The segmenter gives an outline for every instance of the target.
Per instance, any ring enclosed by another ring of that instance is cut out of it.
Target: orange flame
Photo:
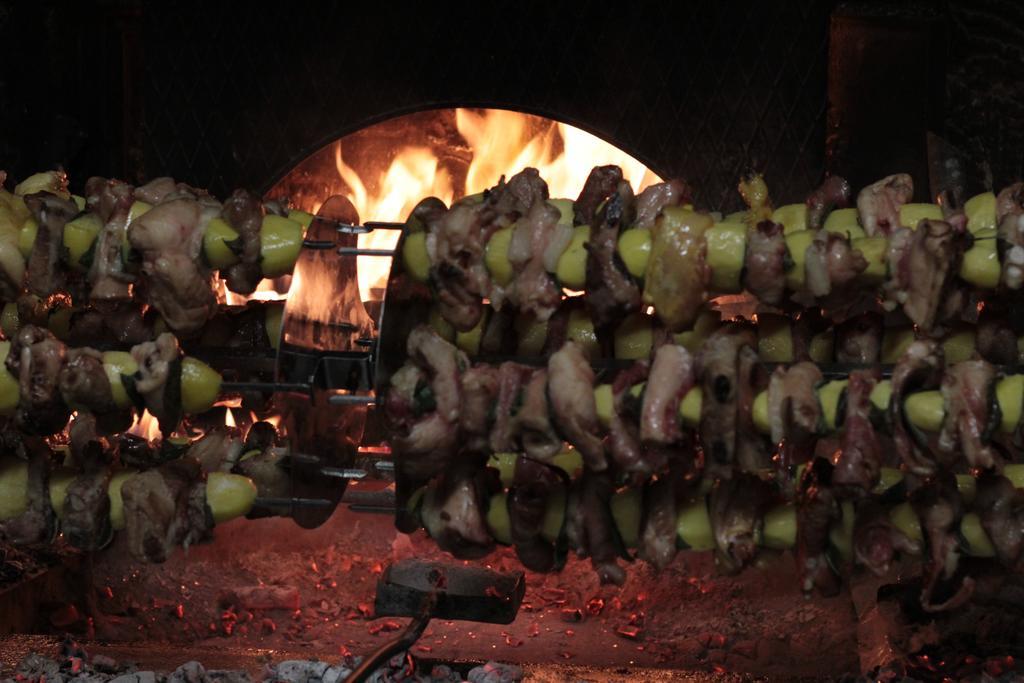
[[[161,438],[161,433],[158,420],[145,409],[141,414],[137,414],[133,423],[128,430],[128,433],[141,437],[149,441],[153,441]]]
[[[225,427],[233,428],[237,426],[236,423],[232,408],[227,407],[225,411]]]
[[[363,178],[343,159],[341,141],[335,143],[334,156],[338,177],[344,185],[338,190],[353,203],[363,221],[403,221],[423,197],[434,196],[448,203],[463,196],[480,192],[494,185],[502,175],[509,177],[526,167],[536,167],[546,181],[552,197],[576,198],[593,166],[608,164],[618,165],[637,191],[661,179],[641,162],[609,143],[585,131],[566,124],[514,111],[456,109],[456,127],[471,149],[473,155],[463,187],[456,187],[452,178],[439,164],[439,160],[429,148],[411,146],[400,149],[388,169],[375,178]],[[391,260],[386,257],[363,257],[359,264],[360,293],[364,301],[372,300],[371,289],[385,287]],[[359,237],[360,248],[392,249],[398,238],[398,231],[376,231]]]

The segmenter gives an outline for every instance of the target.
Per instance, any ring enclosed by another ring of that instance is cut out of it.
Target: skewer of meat
[[[99,352],[88,347],[68,348],[47,330],[26,324],[19,330],[13,341],[0,341],[0,358],[5,364],[0,370],[0,412],[13,415],[17,427],[28,434],[48,435],[61,431],[66,425],[72,409],[96,414],[101,431],[108,433],[123,431],[132,424],[132,410],[147,410],[160,420],[163,431],[169,435],[177,426],[182,413],[199,413],[208,410],[219,397],[221,376],[200,360],[182,354],[173,335],[165,333],[153,341],[137,345],[129,352]]]
[[[838,203],[847,195],[838,179],[830,179],[803,205],[784,206],[751,223],[754,210],[715,223],[711,216],[676,205],[685,201],[685,193],[668,193],[666,184],[650,187],[635,200],[620,175],[603,166],[594,170],[578,201],[587,205],[575,215],[595,222],[579,244],[569,241],[559,259],[549,259],[549,273],[560,274],[564,288],[583,290],[597,330],[604,330],[640,308],[638,281],[643,280],[643,301],[652,304],[668,330],[682,329],[694,320],[710,292],[729,294],[747,290],[764,303],[781,304],[787,289],[804,305],[815,302],[840,312],[851,308],[863,295],[882,292],[889,308],[900,307],[912,322],[927,332],[940,331],[947,319],[958,314],[964,284],[989,292],[999,287],[1001,266],[995,239],[995,207],[983,194],[967,205],[967,222],[946,223],[940,205],[907,204],[907,177],[892,177],[862,192],[856,209],[838,209],[822,221],[821,206]],[[419,239],[403,244],[403,264],[416,277],[439,264]],[[504,244],[477,246],[488,257],[473,261],[503,275],[511,286],[515,269],[505,264]],[[647,194],[674,198],[660,205],[657,219],[630,227],[631,205],[648,207]],[[470,329],[468,320],[451,321],[460,331]],[[539,317],[543,322],[550,314],[547,309]]]

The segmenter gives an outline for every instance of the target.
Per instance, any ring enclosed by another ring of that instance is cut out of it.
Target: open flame
[[[135,418],[131,427],[127,430],[129,434],[141,437],[149,441],[159,440],[161,437],[161,433],[158,420],[145,409],[141,414],[136,414]]]
[[[337,177],[323,179],[327,192],[318,197],[298,198],[301,209],[316,213],[328,195],[341,194],[351,201],[363,221],[403,221],[423,197],[435,196],[449,204],[465,195],[478,193],[494,185],[502,175],[508,177],[526,167],[536,167],[547,182],[551,197],[575,198],[594,165],[614,164],[620,166],[637,191],[661,179],[641,162],[604,140],[571,125],[519,112],[494,109],[479,110],[457,109],[455,113],[456,128],[473,155],[463,178],[454,178],[433,149],[420,145],[408,145],[397,150],[389,166],[381,172],[360,174],[344,157],[342,141],[335,142],[331,150]],[[359,283],[362,300],[368,301],[380,298],[372,290],[385,287],[391,261],[386,257],[361,257],[359,264]],[[358,237],[361,248],[392,249],[398,238],[398,231],[377,231]]]

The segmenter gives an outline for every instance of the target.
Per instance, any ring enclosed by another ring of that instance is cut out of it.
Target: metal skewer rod
[[[294,507],[318,508],[331,507],[335,504],[327,499],[275,497],[258,497],[253,501],[254,506],[283,508]]]
[[[308,393],[312,390],[310,384],[300,383],[258,382],[238,382],[224,381],[221,385],[221,390],[231,392],[235,391],[239,392],[246,391],[275,392],[293,392]]]
[[[322,475],[330,477],[352,480],[361,480],[369,474],[364,470],[352,468],[322,467],[317,470]]]
[[[396,252],[392,249],[372,249],[353,247],[340,247],[337,254],[344,255],[364,256],[387,257],[393,257]]]
[[[333,395],[328,398],[328,403],[332,405],[371,405],[377,402],[376,396],[344,394],[342,395]]]

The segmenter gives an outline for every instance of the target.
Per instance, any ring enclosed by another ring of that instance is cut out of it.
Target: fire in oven
[[[20,159],[0,181],[0,679],[15,681],[244,681],[881,680],[1015,680],[1022,675],[1020,567],[1024,561],[1023,371],[1024,186],[997,154],[987,180],[969,178],[985,152],[922,120],[918,150],[893,152],[906,169],[853,153],[851,143],[868,138],[873,114],[856,103],[853,63],[869,64],[873,37],[913,32],[921,16],[844,6],[831,13],[827,155],[801,190],[754,152],[706,175],[625,142],[577,117],[522,113],[535,107],[424,106],[338,129],[250,190],[165,173],[76,175],[68,162],[23,172]]]

